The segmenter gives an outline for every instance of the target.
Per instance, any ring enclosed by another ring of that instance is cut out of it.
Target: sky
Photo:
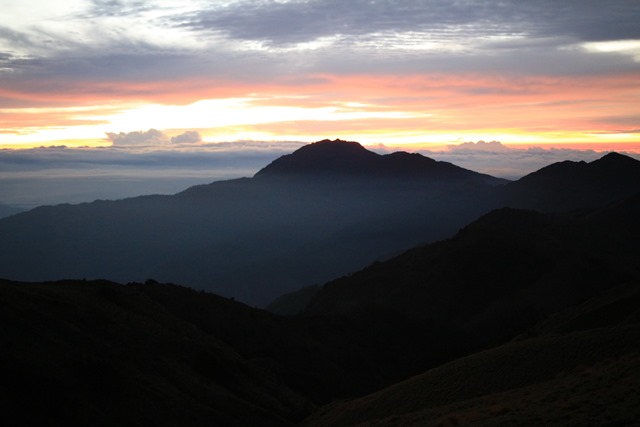
[[[640,128],[640,7],[638,0],[540,0],[529,2],[517,0],[252,0],[207,1],[141,0],[0,0],[0,146],[10,148],[59,145],[74,146],[107,146],[129,143],[176,144],[246,140],[317,140],[332,136],[374,145],[444,144],[495,139],[505,144],[552,144],[591,143],[615,147],[637,145]],[[169,139],[125,138],[131,132],[145,133],[152,129],[166,133]]]
[[[252,0],[64,0],[0,0],[0,175],[0,180],[50,176],[67,177],[79,163],[98,176],[105,171],[151,171],[152,161],[203,179],[210,164],[235,169],[225,177],[257,170],[259,164],[298,146],[325,138],[357,141],[381,152],[405,149],[463,161],[476,158],[481,169],[511,177],[529,172],[539,161],[570,154],[577,160],[610,150],[640,154],[640,2],[636,0],[535,0]],[[221,163],[235,152],[247,154],[248,163]],[[0,203],[7,199],[0,190]]]

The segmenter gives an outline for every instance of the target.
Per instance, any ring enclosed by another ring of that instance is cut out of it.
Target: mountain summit
[[[637,193],[640,180],[640,161],[620,153],[612,152],[592,162],[577,161],[565,161],[552,164],[530,174],[507,186],[508,198],[507,204],[514,207],[551,211],[568,210],[579,208],[594,208],[624,197]]]
[[[291,154],[280,157],[254,175],[259,178],[288,175],[297,175],[358,174],[371,171],[374,167],[379,155],[367,150],[357,142],[345,141],[338,139],[332,141],[325,139],[302,147]]]
[[[293,153],[279,158],[258,172],[255,177],[259,179],[270,178],[327,178],[331,179],[342,178],[417,179],[423,179],[441,181],[472,181],[476,180],[483,183],[500,184],[506,181],[459,167],[447,162],[440,162],[416,153],[396,152],[386,155],[381,155],[368,150],[358,143],[338,139],[319,141],[302,147]]]

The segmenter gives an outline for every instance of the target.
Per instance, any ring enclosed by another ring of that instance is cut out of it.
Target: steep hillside
[[[636,197],[624,202],[625,209],[612,205],[590,215],[578,217],[540,214],[535,212],[505,208],[491,212],[463,229],[454,238],[410,250],[388,261],[376,263],[361,271],[328,283],[313,297],[305,310],[307,314],[338,316],[408,318],[425,327],[444,332],[443,347],[461,354],[499,344],[528,328],[555,311],[581,302],[608,288],[638,276],[635,268],[622,268],[618,256],[628,259],[640,257],[640,234],[632,223],[625,227],[625,221],[636,221],[627,213],[638,208],[640,198]],[[616,223],[621,232],[609,234],[608,221]],[[610,217],[606,223],[595,220],[603,216]]]
[[[604,295],[553,317],[527,336],[490,350],[459,359],[376,393],[353,400],[324,406],[301,425],[307,426],[348,426],[383,425],[387,426],[512,425],[526,426],[637,425],[640,421],[640,332],[638,301],[640,294],[640,281],[610,290]]]

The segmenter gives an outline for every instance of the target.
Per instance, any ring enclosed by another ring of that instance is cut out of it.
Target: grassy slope
[[[0,424],[5,425],[167,425],[269,425],[274,426],[289,425],[309,410],[309,402],[240,355],[223,342],[187,321],[178,317],[134,287],[121,286],[106,282],[64,282],[52,284],[34,284],[2,282],[0,288],[0,338],[4,346],[0,358]]]
[[[637,300],[640,295],[640,285],[620,287],[569,312],[559,315],[544,324],[537,333],[544,334],[516,340],[496,348],[451,362],[376,393],[350,401],[338,402],[324,407],[304,422],[304,426],[337,426],[374,425],[397,426],[454,425],[628,425],[640,423],[640,327]],[[595,318],[604,319],[602,328],[593,322]]]

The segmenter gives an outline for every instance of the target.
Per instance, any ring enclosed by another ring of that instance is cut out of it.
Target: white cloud
[[[449,145],[449,151],[458,152],[471,152],[475,151],[486,152],[501,152],[510,150],[499,141],[495,141],[486,142],[481,140],[476,142],[465,142],[458,145]]]
[[[151,129],[145,132],[141,131],[136,131],[125,133],[122,132],[118,133],[107,133],[107,136],[114,146],[141,146],[164,145],[170,140],[163,132],[156,129]]]

